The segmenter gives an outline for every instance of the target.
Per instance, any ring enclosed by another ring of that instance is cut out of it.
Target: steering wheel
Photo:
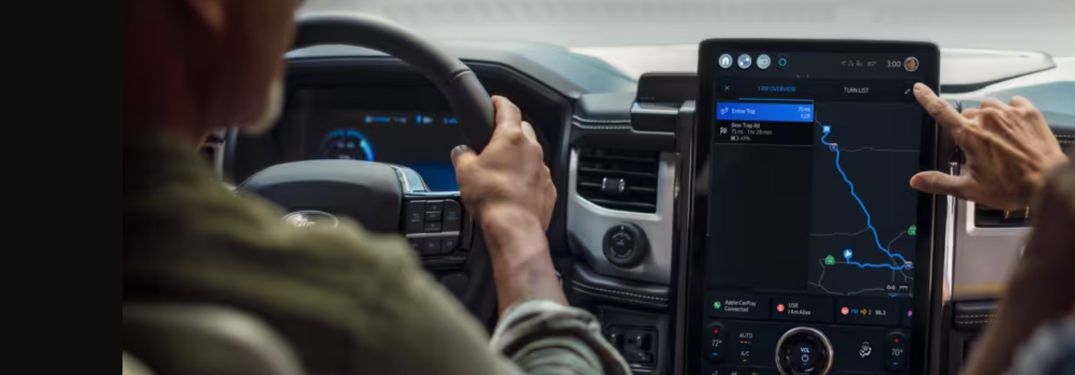
[[[417,173],[403,166],[356,160],[307,160],[274,165],[254,174],[239,186],[239,190],[267,198],[290,212],[284,219],[297,226],[320,225],[338,225],[340,215],[350,217],[371,231],[402,233],[421,257],[424,267],[446,274],[441,280],[475,316],[489,327],[495,322],[496,302],[489,261],[480,235],[462,205],[457,192],[431,192]],[[398,58],[420,72],[436,86],[447,100],[459,122],[459,128],[471,148],[481,150],[492,134],[494,114],[490,96],[471,70],[458,59],[450,56],[413,32],[383,19],[353,14],[305,15],[299,19],[294,49],[327,44],[346,45],[374,49]]]

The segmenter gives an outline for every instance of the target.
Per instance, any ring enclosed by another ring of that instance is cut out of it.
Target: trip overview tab
[[[779,145],[808,145],[811,141],[815,112],[814,103],[807,101],[717,101],[715,112],[718,127],[715,142],[722,143],[766,144]]]

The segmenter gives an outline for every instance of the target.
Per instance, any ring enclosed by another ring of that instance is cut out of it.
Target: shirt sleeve
[[[598,320],[586,310],[563,305],[547,300],[528,300],[509,307],[502,316],[494,332],[490,345],[512,361],[524,372],[530,374],[615,374],[630,375],[631,371],[622,356],[603,338]]]
[[[1023,348],[1018,351],[1016,355],[1013,368],[1009,371],[1008,375],[1035,375],[1058,374],[1075,374],[1075,314],[1064,320],[1046,325],[1038,329]]]

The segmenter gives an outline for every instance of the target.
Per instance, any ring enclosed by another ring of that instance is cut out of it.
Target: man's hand
[[[501,314],[515,303],[531,299],[544,299],[567,305],[567,301],[553,267],[545,231],[549,224],[556,198],[556,190],[551,180],[550,170],[543,164],[543,151],[530,124],[522,120],[519,109],[505,98],[494,96],[493,101],[496,112],[496,128],[489,143],[480,155],[464,146],[453,149],[452,156],[462,199],[469,212],[478,216],[492,263]]]
[[[543,162],[543,151],[530,124],[522,120],[520,110],[506,98],[494,96],[493,101],[496,112],[496,127],[488,145],[480,155],[464,146],[458,147],[451,153],[462,198],[468,210],[482,220],[493,211],[516,208],[533,215],[541,223],[543,231],[548,226],[557,194],[550,172]]]
[[[936,171],[921,172],[911,177],[910,186],[926,193],[951,195],[1001,209],[1015,210],[1026,207],[1034,193],[1041,189],[1050,170],[1067,161],[1054,135],[1049,128],[1042,113],[1025,98],[1016,96],[1007,104],[991,98],[984,100],[978,109],[964,109],[962,115],[924,85],[919,83],[914,86],[914,92],[917,100],[943,128],[949,132],[966,157],[966,169],[962,175],[954,176]]]

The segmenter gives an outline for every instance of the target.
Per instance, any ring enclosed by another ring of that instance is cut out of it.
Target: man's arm
[[[913,188],[927,193],[951,195],[1001,209],[1015,210],[1027,207],[1035,193],[1041,189],[1050,171],[1068,160],[1040,111],[1026,98],[1015,96],[1007,104],[991,98],[982,101],[981,107],[958,112],[923,84],[914,85],[914,93],[917,99],[943,129],[947,131],[966,156],[965,174],[954,176],[937,171],[920,172],[912,177],[910,184]]]
[[[1002,374],[1010,368],[1020,347],[1043,325],[1067,316],[1075,316],[1075,237],[1075,179],[1075,164],[1068,163],[1055,171],[1035,203],[1035,223],[1026,248],[998,308],[997,316],[987,328],[980,342],[971,354],[963,374]]]
[[[498,294],[499,307],[501,314],[515,302],[536,299],[544,299],[565,305],[567,302],[557,278],[549,252],[547,240],[542,227],[537,218],[511,206],[489,207],[481,216],[481,224],[486,240],[486,245],[491,249],[498,249],[490,252]]]
[[[1075,265],[1075,220],[1075,167],[1064,154],[1040,111],[1025,98],[1015,97],[1007,104],[991,98],[982,101],[981,108],[965,110],[960,114],[924,85],[916,84],[914,89],[916,98],[922,105],[953,138],[966,157],[966,174],[954,176],[935,171],[922,172],[912,177],[910,185],[923,192],[950,195],[1003,209],[1018,209],[1028,206],[1033,200],[1034,226],[1023,255],[1001,300],[996,319],[989,325],[962,371],[967,374],[1001,374],[1009,369],[1018,350],[1037,329],[1048,322],[1072,313],[1075,306],[1075,274],[1072,270]]]
[[[497,126],[488,145],[480,155],[464,146],[454,148],[452,155],[462,198],[469,211],[477,216],[492,260],[501,316],[491,346],[505,355],[524,371],[530,373],[599,374],[631,374],[620,354],[605,341],[596,318],[585,310],[569,307],[553,266],[545,233],[550,221],[557,194],[549,170],[543,163],[543,151],[530,124],[522,120],[520,110],[504,97],[493,97]]]
[[[480,155],[463,145],[452,150],[452,156],[463,201],[469,211],[477,216],[483,230],[493,263],[501,313],[513,304],[528,299],[545,299],[566,304],[566,298],[558,284],[549,254],[548,244],[544,234],[550,220],[557,193],[548,168],[544,165],[543,151],[530,124],[524,121],[518,107],[503,97],[493,97],[497,126],[488,144]]]

